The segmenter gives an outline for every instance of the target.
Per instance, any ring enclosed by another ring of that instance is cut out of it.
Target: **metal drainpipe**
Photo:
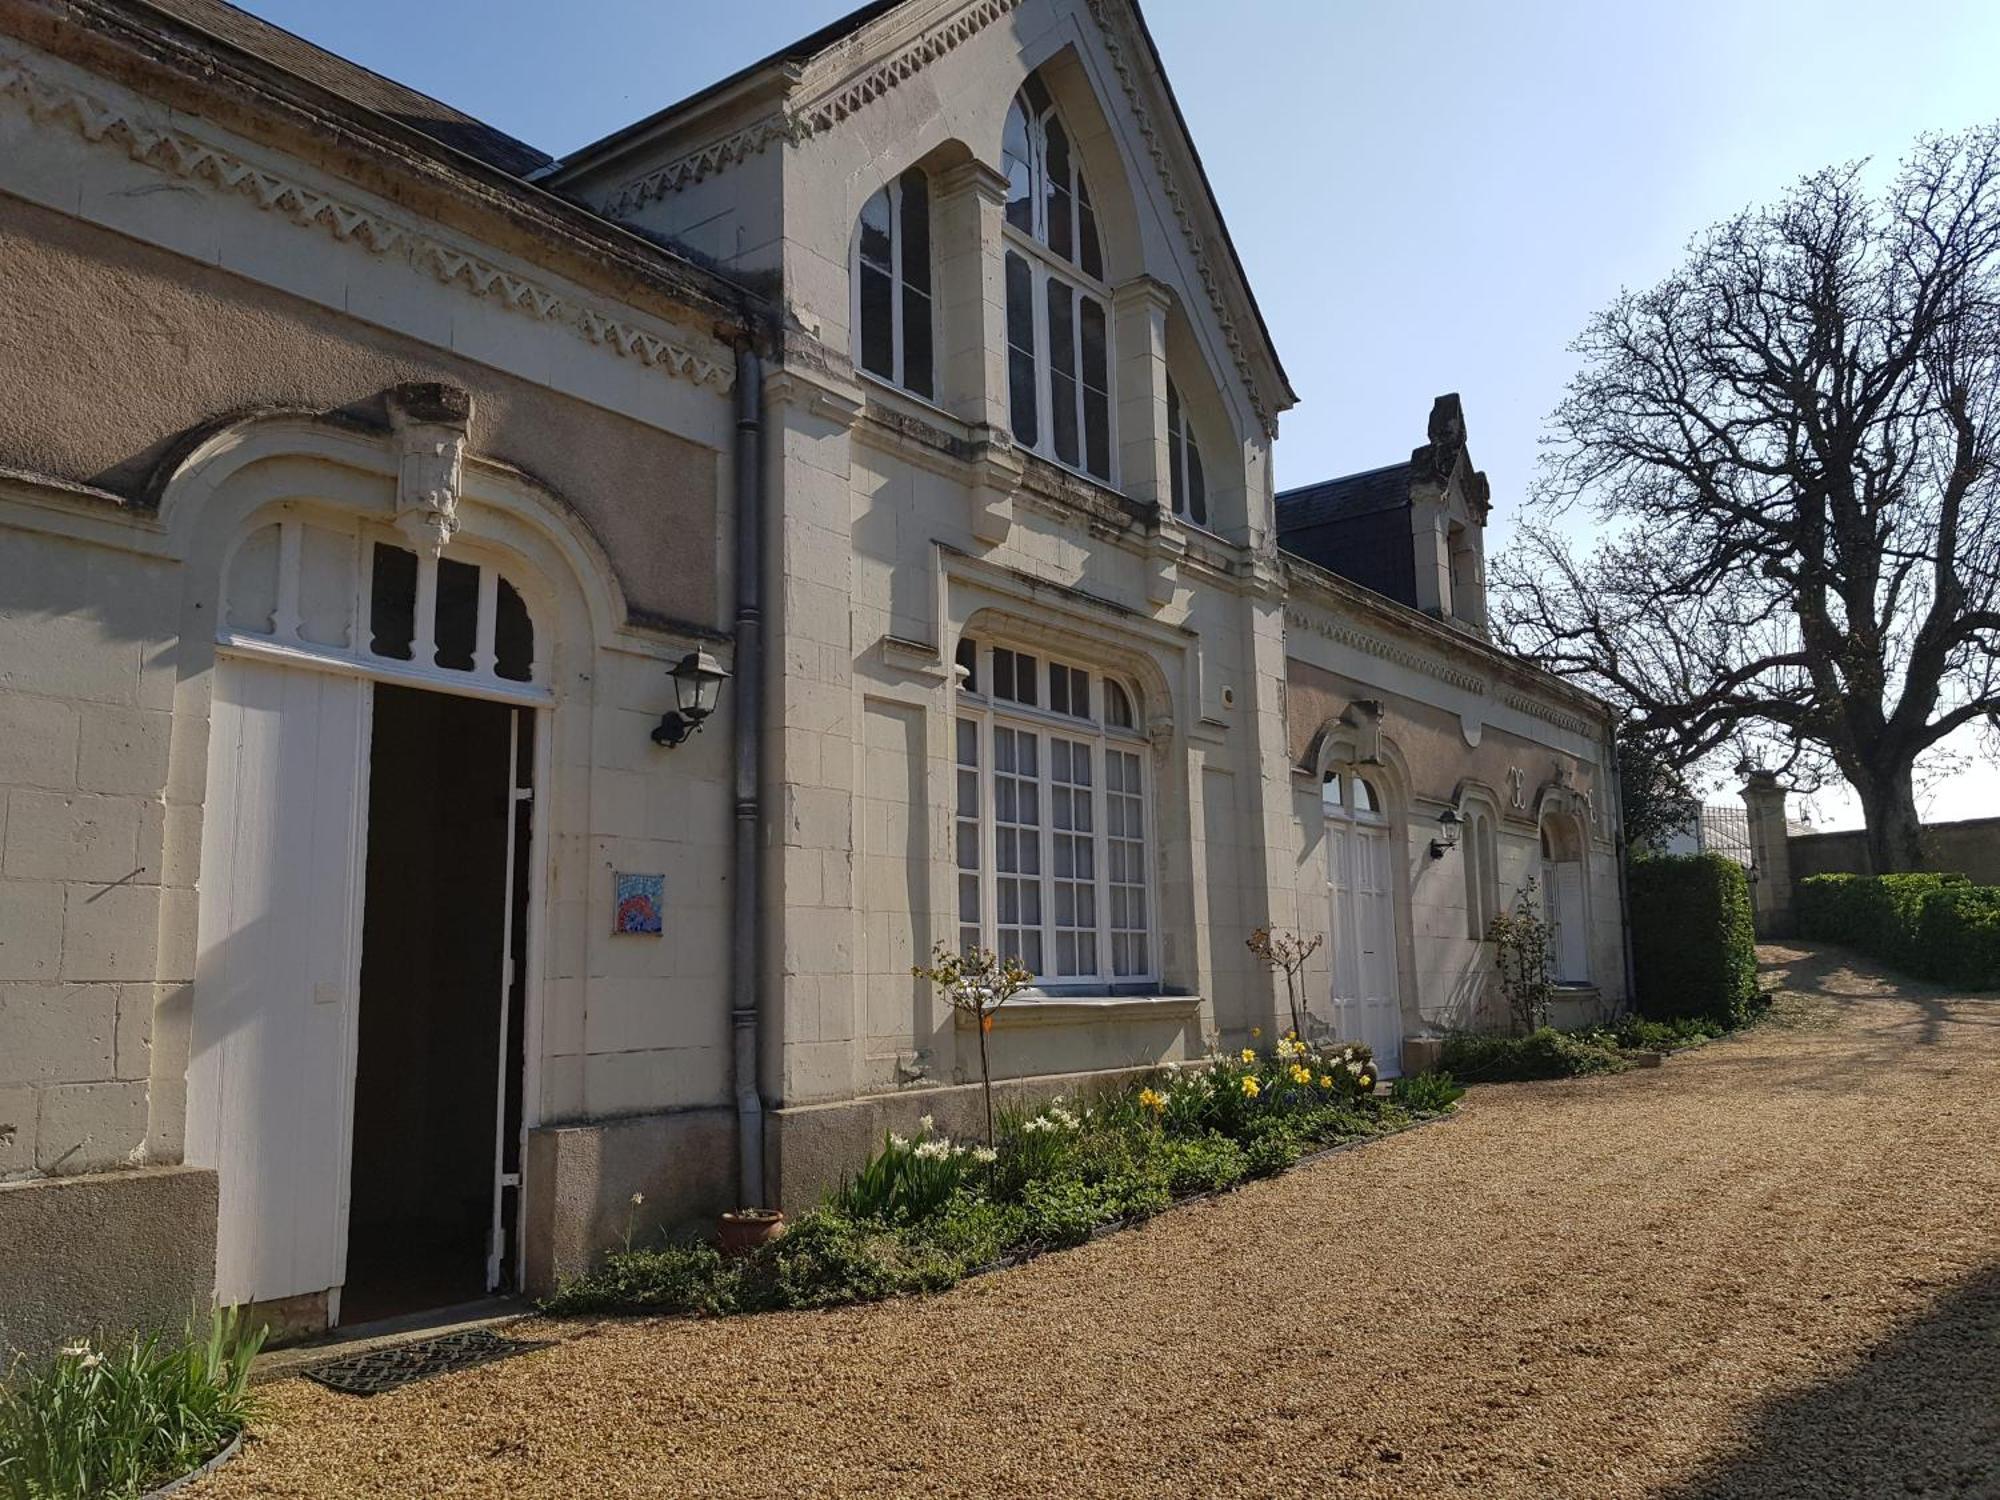
[[[764,1207],[764,1107],[760,1087],[761,840],[760,768],[764,697],[762,624],[763,490],[761,359],[751,348],[739,346],[735,358],[735,462],[736,590],[734,680],[737,692],[734,746],[734,887],[732,911],[731,1017],[733,1032],[733,1072],[738,1124],[740,1208]]]
[[[1630,926],[1630,904],[1627,866],[1630,853],[1623,820],[1622,773],[1615,727],[1607,732],[1605,743],[1610,774],[1610,786],[1615,833],[1614,856],[1617,862],[1618,887],[1621,912],[1621,940],[1625,985],[1624,1012],[1636,1014],[1636,980]]]

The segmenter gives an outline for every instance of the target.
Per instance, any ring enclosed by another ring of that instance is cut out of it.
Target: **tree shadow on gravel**
[[[2000,1268],[1995,1266],[1960,1286],[1930,1313],[1909,1323],[1862,1356],[1859,1364],[1841,1376],[1769,1403],[1751,1419],[1747,1447],[1685,1482],[1656,1492],[1655,1500],[1878,1500],[1906,1496],[1988,1500],[2000,1494]]]
[[[1971,995],[1934,983],[1901,975],[1871,959],[1835,945],[1784,943],[1760,947],[1760,973],[1767,989],[1777,991],[1773,1011],[1764,1026],[1804,1031],[1840,1031],[1843,1045],[1831,1054],[1743,1057],[1744,1073],[1769,1086],[1790,1091],[1847,1090],[1868,1077],[1891,1078],[1917,1070],[1936,1080],[1966,1067],[1984,1069],[2000,1051],[2000,995]],[[1846,1007],[1866,1007],[1864,1016],[1844,1017]]]

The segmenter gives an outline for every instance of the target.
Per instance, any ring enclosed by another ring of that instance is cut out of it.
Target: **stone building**
[[[209,1294],[303,1329],[551,1284],[623,1231],[638,1192],[641,1232],[747,1202],[808,1203],[893,1124],[970,1118],[977,1041],[909,970],[939,942],[999,946],[1040,976],[992,1037],[1009,1088],[1053,1093],[1237,1043],[1283,1008],[1243,941],[1262,922],[1330,936],[1312,978],[1317,1025],[1369,1040],[1393,1073],[1405,1038],[1493,1017],[1482,924],[1532,873],[1554,890],[1568,1007],[1615,1006],[1625,984],[1605,709],[1486,642],[1480,548],[1489,499],[1449,397],[1410,463],[1273,501],[1272,442],[1293,397],[1141,18],[1131,0],[909,0],[878,4],[561,162],[213,0],[0,0],[0,1244],[0,1342],[34,1346],[83,1326],[173,1317]],[[1344,495],[1380,505],[1367,548],[1340,544]]]

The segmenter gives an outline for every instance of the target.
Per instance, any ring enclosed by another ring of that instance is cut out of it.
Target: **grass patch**
[[[263,1342],[264,1330],[245,1331],[235,1313],[224,1311],[211,1317],[204,1337],[191,1324],[184,1337],[137,1336],[101,1351],[82,1344],[61,1351],[51,1362],[18,1373],[14,1389],[0,1394],[0,1496],[8,1500],[91,1500],[138,1496],[209,1461],[245,1428],[256,1410],[248,1382],[250,1367]]]
[[[1282,1171],[1311,1151],[1376,1135],[1452,1109],[1463,1092],[1448,1080],[1404,1080],[1392,1099],[1376,1096],[1372,1059],[1364,1046],[1311,1047],[1287,1037],[1268,1055],[1249,1051],[1158,1074],[1148,1082],[1105,1092],[1090,1101],[1003,1112],[994,1152],[935,1135],[928,1120],[915,1141],[893,1136],[820,1207],[750,1255],[731,1261],[703,1243],[615,1251],[599,1268],[562,1286],[543,1306],[555,1315],[635,1312],[713,1315],[866,1302],[904,1293],[940,1290],[996,1263],[1080,1244],[1104,1226],[1144,1219],[1183,1199]]]

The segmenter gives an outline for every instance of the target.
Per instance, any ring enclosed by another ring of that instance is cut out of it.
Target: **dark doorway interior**
[[[380,684],[374,692],[367,858],[347,1262],[339,1322],[351,1325],[485,1296],[494,1210],[496,1138],[504,1138],[513,1173],[519,1104],[519,983],[509,984],[507,1129],[496,1120],[508,934],[518,949],[524,930],[526,800],[511,795],[510,747],[528,739],[529,714],[490,702]],[[516,877],[509,887],[509,823],[517,825]],[[505,1196],[507,1252],[514,1190]],[[517,776],[525,785],[527,757],[520,755]]]

